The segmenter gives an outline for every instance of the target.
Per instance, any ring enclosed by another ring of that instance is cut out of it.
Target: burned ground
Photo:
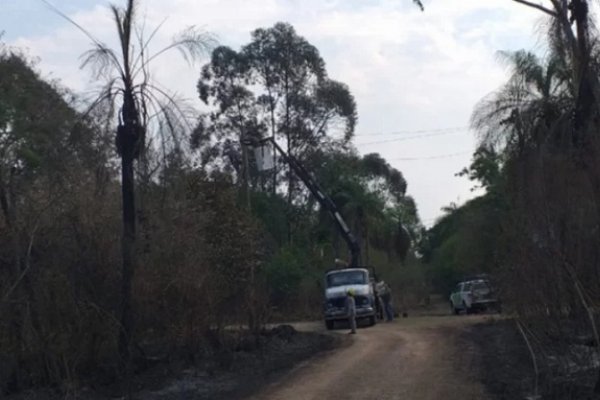
[[[470,354],[476,376],[485,386],[489,394],[496,400],[534,398],[536,381],[532,360],[526,344],[513,319],[496,319],[486,321],[469,327],[464,331],[459,340],[464,351]],[[535,351],[539,370],[538,385],[538,394],[541,399],[562,400],[580,400],[593,399],[591,395],[597,371],[593,366],[582,367],[581,362],[576,365],[572,358],[576,347],[587,354],[594,352],[592,348],[571,343],[569,355],[559,350],[565,346],[544,346],[545,352]]]
[[[290,326],[283,325],[261,332],[258,336],[236,334],[236,345],[228,349],[213,353],[195,361],[187,360],[179,355],[169,359],[160,357],[141,365],[133,379],[132,389],[134,398],[153,400],[185,399],[192,398],[196,400],[210,399],[215,400],[241,398],[249,396],[265,385],[281,376],[294,366],[310,358],[343,344],[345,337],[309,332],[299,332]],[[88,400],[112,398],[122,393],[123,388],[116,383],[103,381],[103,377],[97,376],[69,394],[69,398]],[[29,399],[50,400],[64,399],[66,394],[50,388],[11,395],[8,400],[25,400]]]

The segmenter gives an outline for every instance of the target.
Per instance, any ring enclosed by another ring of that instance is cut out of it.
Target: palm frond
[[[544,70],[540,60],[535,54],[524,50],[518,50],[520,51],[508,52],[502,51],[497,54],[500,61],[508,65],[512,71],[512,75],[511,79],[512,83],[532,84],[537,88],[541,88],[544,83]]]
[[[192,26],[184,30],[173,39],[172,43],[151,56],[146,60],[146,64],[150,62],[164,53],[176,48],[181,51],[186,61],[193,62],[209,53],[216,44],[216,39],[213,35],[209,33]]]
[[[85,101],[87,105],[82,114],[83,119],[91,118],[98,123],[99,126],[104,126],[106,131],[112,130],[115,117],[117,113],[116,104],[116,99],[123,94],[122,92],[116,83],[118,77],[113,83],[104,85],[99,91],[93,91]]]
[[[174,94],[170,94],[165,90],[154,84],[147,83],[147,87],[153,91],[154,91],[162,97],[161,103],[167,105],[172,108],[190,130],[194,128],[190,121],[196,117],[195,109],[191,106],[187,107],[184,98],[179,98]],[[153,96],[158,99],[157,95],[153,93]]]
[[[92,34],[71,18],[64,13],[50,2],[51,1],[45,0],[41,0],[54,12],[60,16],[80,30],[84,34],[97,46],[103,44],[99,40],[95,38]]]
[[[84,114],[90,113],[105,102],[114,103],[115,98],[123,92],[117,84],[121,77],[115,77],[109,80],[100,88],[92,92],[89,97],[93,99],[89,104]]]
[[[125,12],[121,9],[114,5],[110,5],[110,9],[113,14],[113,19],[116,24],[122,58],[123,62],[122,75],[125,80],[128,75],[129,69],[129,62],[128,58],[129,48],[129,41],[126,35],[124,24],[124,16]]]
[[[144,39],[143,31],[138,34],[138,41],[140,45],[140,50],[136,58],[132,64],[132,70],[136,71],[140,62],[144,63],[145,54],[147,54],[148,49],[151,42],[161,28],[167,20],[169,18],[164,18],[151,33],[148,38],[149,39]]]
[[[95,47],[82,54],[80,68],[84,69],[88,67],[92,67],[92,75],[96,78],[105,78],[110,79],[110,73],[115,70],[122,76],[125,75],[121,64],[115,52],[111,49],[102,44],[97,44]]]
[[[189,119],[182,115],[179,107],[175,107],[178,101],[166,102],[163,96],[158,96],[150,90],[144,94],[145,100],[153,113],[149,118],[148,123],[159,138],[161,150],[165,156],[172,150],[180,152],[184,150],[182,143],[186,143],[185,134],[189,129]]]
[[[413,0],[413,3],[418,6],[421,10],[422,11],[424,11],[424,4],[423,6],[422,1],[418,0]]]
[[[110,5],[109,8],[113,15],[113,21],[116,25],[119,39],[119,43],[120,43],[122,48],[124,47],[123,42],[125,39],[125,34],[123,28],[123,11],[115,5]]]
[[[126,57],[129,65],[130,61],[129,57],[131,46],[131,35],[134,24],[136,12],[136,6],[137,2],[134,0],[128,0],[127,8],[123,11],[121,20],[122,30],[124,36],[122,41],[124,58]]]

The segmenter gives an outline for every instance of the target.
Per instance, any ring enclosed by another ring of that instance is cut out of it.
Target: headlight
[[[356,302],[357,306],[364,306],[362,307],[370,306],[371,304],[370,300],[368,297],[364,296],[359,296],[361,297],[358,297]]]

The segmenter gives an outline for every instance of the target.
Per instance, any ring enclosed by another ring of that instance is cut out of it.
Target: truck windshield
[[[331,287],[347,285],[365,284],[369,282],[367,282],[367,274],[363,271],[346,271],[342,272],[331,273],[327,277],[327,287]]]

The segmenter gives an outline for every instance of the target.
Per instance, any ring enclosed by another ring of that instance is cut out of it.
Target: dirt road
[[[486,318],[481,316],[459,317],[425,317],[401,319],[391,323],[382,323],[370,328],[359,329],[358,334],[352,336],[348,346],[304,363],[280,380],[253,397],[253,399],[272,400],[354,399],[367,400],[389,400],[393,399],[420,400],[460,399],[464,400],[489,399],[483,388],[477,381],[472,360],[458,342],[458,336],[463,329]],[[322,329],[310,324],[302,324],[296,329]],[[334,334],[347,335],[347,330],[339,330]]]

